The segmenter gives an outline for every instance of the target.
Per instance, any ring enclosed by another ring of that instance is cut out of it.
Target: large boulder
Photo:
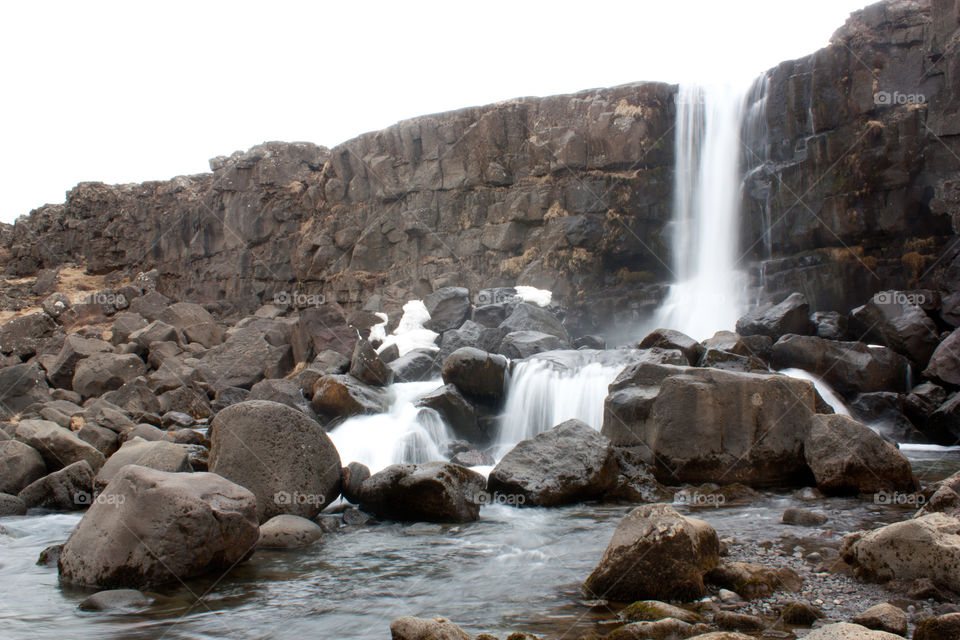
[[[844,539],[841,554],[844,560],[855,567],[865,576],[881,581],[898,580],[909,581],[922,578],[930,579],[938,586],[956,592],[960,591],[960,520],[942,513],[931,513],[908,520],[892,524],[869,531],[863,531],[847,535]]]
[[[923,433],[935,443],[947,446],[952,446],[960,444],[960,392],[956,392],[948,396],[946,400],[931,413],[923,426]]]
[[[288,348],[270,345],[264,338],[262,333],[250,327],[232,331],[224,342],[205,352],[195,367],[203,379],[215,390],[231,387],[249,388],[264,377],[282,377],[294,366]]]
[[[871,630],[858,624],[844,623],[836,623],[823,626],[813,631],[805,637],[805,640],[902,640],[902,636],[896,635],[882,631]]]
[[[218,413],[211,424],[209,470],[252,490],[257,499],[257,516],[261,522],[284,512],[312,519],[328,504],[339,496],[341,462],[337,450],[319,424],[293,408],[271,401],[253,400],[232,405]]]
[[[369,386],[349,375],[326,375],[317,379],[314,384],[311,406],[317,413],[333,418],[345,418],[356,415],[372,414],[385,412],[389,406],[389,395],[382,389]]]
[[[32,447],[22,442],[15,440],[0,441],[0,493],[11,494],[15,495],[26,486],[45,475],[47,471],[45,462],[40,454]]]
[[[303,412],[309,416],[313,415],[308,399],[304,395],[298,383],[292,380],[284,379],[264,379],[252,386],[248,395],[242,399],[251,400],[267,400],[281,403]]]
[[[492,434],[481,428],[481,423],[478,419],[477,408],[467,400],[455,385],[447,384],[421,397],[417,405],[435,410],[443,419],[452,432],[455,438],[476,444],[484,444],[488,442]]]
[[[464,467],[444,462],[429,462],[421,464],[395,464],[375,474],[363,481],[357,491],[360,508],[381,518],[401,521],[466,522],[476,520],[479,515],[480,505],[484,501],[486,480],[483,476]]]
[[[469,292],[466,288],[458,287],[444,287],[424,297],[423,302],[430,316],[425,328],[438,332],[459,328],[470,315],[471,307]]]
[[[569,348],[569,344],[556,336],[535,331],[515,331],[505,335],[498,350],[500,354],[512,359],[519,359],[526,358],[539,353]]]
[[[96,488],[103,488],[114,478],[124,466],[131,464],[168,472],[188,472],[193,471],[189,461],[189,451],[184,447],[172,442],[160,440],[150,441],[136,437],[127,441],[109,458],[96,475],[95,484]]]
[[[488,328],[468,320],[461,325],[458,329],[445,331],[441,338],[437,357],[441,363],[455,351],[464,347],[471,347],[493,353],[500,352],[504,337],[510,332],[504,328]]]
[[[13,431],[14,438],[30,446],[42,456],[48,471],[54,471],[84,459],[96,471],[103,466],[105,459],[102,453],[88,443],[80,439],[76,433],[60,426],[53,422],[44,420],[22,420]]]
[[[791,368],[803,369],[821,377],[840,393],[846,396],[850,396],[865,392],[882,391],[907,392],[908,361],[904,357],[885,347],[867,345],[861,342],[839,342],[812,336],[786,335],[778,340],[772,347],[772,364],[776,369]]]
[[[102,395],[106,392],[119,388],[125,383],[136,378],[145,372],[146,366],[142,360],[135,354],[96,353],[77,362],[72,382],[72,389],[80,394],[85,398]]]
[[[602,433],[618,446],[645,446],[657,480],[668,483],[737,482],[758,486],[806,482],[810,471],[804,458],[804,445],[812,416],[816,413],[818,395],[812,383],[775,374],[760,374],[646,363],[640,363],[624,370],[610,386],[605,405]]]
[[[960,613],[955,612],[925,619],[918,622],[914,633],[913,640],[955,640],[960,637]]]
[[[650,504],[636,508],[620,521],[600,562],[585,582],[584,589],[589,597],[629,602],[646,599],[687,601],[702,597],[706,592],[704,576],[715,568],[719,561],[719,540],[713,528],[701,520],[682,516],[671,506],[663,504]]]
[[[38,312],[11,319],[0,327],[0,354],[15,356],[25,360],[38,353],[45,339],[52,335],[57,326],[53,319],[47,314],[43,312]]]
[[[567,343],[571,342],[570,337],[560,320],[547,309],[528,303],[522,302],[515,306],[510,314],[499,326],[511,332],[518,331],[535,331],[552,335]]]
[[[868,303],[851,311],[849,327],[854,338],[864,341],[877,342],[885,345],[905,356],[919,369],[923,369],[940,342],[938,329],[932,319],[918,306],[909,302],[909,297],[901,291],[884,291],[874,295]]]
[[[705,350],[704,346],[689,336],[681,332],[669,329],[659,328],[647,335],[639,344],[639,348],[644,349],[656,347],[664,349],[677,349],[681,351],[686,359],[688,365],[696,366]]]
[[[141,328],[134,330],[128,337],[128,342],[135,344],[144,349],[152,349],[151,345],[168,343],[176,345],[183,341],[176,328],[164,322],[155,319],[154,321]]]
[[[503,397],[507,365],[506,359],[499,355],[491,354],[476,348],[464,347],[454,352],[444,361],[441,374],[445,384],[453,384],[469,398],[486,402],[496,402]]]
[[[40,507],[50,509],[67,511],[85,509],[92,503],[94,492],[94,471],[86,461],[78,461],[35,481],[20,491],[18,497],[29,507]]]
[[[47,371],[48,378],[53,386],[61,388],[70,388],[72,383],[77,363],[84,359],[97,353],[112,352],[113,348],[111,344],[103,340],[92,338],[85,338],[75,334],[67,334],[63,344],[52,365]]]
[[[122,469],[92,505],[65,543],[58,560],[60,579],[66,583],[105,588],[116,587],[140,588],[193,578],[208,572],[228,570],[251,554],[259,537],[255,496],[249,491],[213,473],[169,473],[129,464]]]
[[[809,317],[809,305],[805,297],[799,293],[793,293],[779,304],[761,307],[747,314],[736,322],[737,333],[743,336],[760,335],[765,335],[775,340],[786,334],[808,335],[812,329]]]
[[[185,302],[177,302],[167,307],[159,316],[159,320],[168,324],[181,331],[189,341],[199,343],[205,347],[211,348],[221,343],[224,337],[224,330],[219,327],[211,314],[198,304]]]
[[[930,357],[928,367],[923,371],[924,376],[955,386],[960,384],[960,328],[952,332],[934,351]]]
[[[425,381],[440,377],[440,365],[435,351],[426,349],[413,349],[387,364],[394,373],[395,382],[406,382]]]
[[[873,630],[883,631],[906,637],[908,628],[907,614],[900,608],[888,603],[882,603],[873,606],[862,612],[853,618],[852,622]]]
[[[52,399],[45,375],[40,369],[36,362],[10,366],[0,369],[0,419],[10,419],[32,404],[47,402]]]
[[[318,306],[310,307],[302,310],[292,332],[291,341],[295,362],[310,362],[314,356],[328,350],[335,351],[347,357],[351,356],[357,336],[356,330],[349,326],[347,316],[341,306],[333,301]]]
[[[487,487],[489,492],[518,498],[508,503],[520,506],[556,506],[600,497],[616,484],[619,468],[610,441],[590,426],[578,420],[569,420],[528,440],[523,440],[504,456],[489,475]]]
[[[849,417],[841,415],[814,415],[805,447],[805,458],[813,473],[819,490],[829,494],[889,492],[914,490],[917,484],[909,461],[899,450],[872,430]]]

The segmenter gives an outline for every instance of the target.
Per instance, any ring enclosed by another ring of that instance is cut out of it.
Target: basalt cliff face
[[[250,311],[279,292],[321,293],[349,308],[367,304],[375,294],[386,312],[442,286],[463,285],[472,290],[523,283],[550,289],[576,315],[567,322],[587,332],[611,323],[637,320],[660,301],[671,278],[668,227],[671,214],[675,85],[643,83],[562,96],[520,99],[406,121],[328,149],[307,143],[269,143],[211,161],[212,173],[133,185],[81,184],[68,193],[65,204],[44,206],[0,231],[0,255],[9,276],[23,276],[69,263],[83,264],[90,273],[124,275],[158,268],[160,290],[177,298],[204,302],[223,315]],[[816,309],[849,309],[879,289],[953,288],[954,234],[960,227],[960,54],[957,49],[960,2],[937,0],[933,2],[884,2],[855,13],[824,50],[770,70],[760,136],[743,151],[750,169],[741,240],[745,261],[771,298],[803,290]]]

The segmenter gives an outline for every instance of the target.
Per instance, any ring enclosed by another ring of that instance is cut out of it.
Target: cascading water
[[[742,200],[741,135],[746,115],[751,112],[747,92],[730,86],[709,86],[681,85],[677,98],[675,150],[674,210],[672,228],[673,260],[676,280],[655,317],[656,325],[680,330],[697,339],[704,339],[721,329],[732,329],[745,307],[745,276],[737,270],[739,221]]]
[[[827,382],[820,377],[802,369],[796,368],[786,368],[778,372],[790,377],[809,381],[813,383],[816,389],[825,402],[831,406],[835,412],[840,415],[851,416],[851,412],[841,397],[833,389]]]

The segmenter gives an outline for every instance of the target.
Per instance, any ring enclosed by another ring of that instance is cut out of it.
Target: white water
[[[831,406],[838,415],[851,416],[850,410],[842,399],[825,380],[805,370],[797,368],[786,368],[778,372],[790,377],[809,381],[813,383],[816,389],[825,402]]]
[[[546,307],[551,303],[552,297],[552,292],[548,290],[544,290],[529,286],[519,285],[514,287],[518,297],[524,301],[542,307]]]
[[[430,316],[422,300],[410,300],[403,306],[403,314],[397,328],[389,335],[385,335],[385,329],[388,317],[384,314],[376,314],[384,320],[370,329],[370,339],[378,338],[383,341],[378,349],[379,353],[392,344],[396,344],[401,356],[414,349],[423,348],[435,351],[439,349],[435,343],[439,334],[424,327]]]
[[[681,85],[677,98],[675,149],[674,208],[672,227],[672,253],[676,280],[655,317],[656,326],[673,328],[700,340],[710,337],[718,330],[732,329],[745,309],[746,276],[737,270],[739,225],[739,214],[742,200],[741,133],[745,115],[749,108],[745,90],[728,86],[701,86]]]
[[[435,410],[415,406],[416,402],[424,395],[443,385],[441,380],[422,382],[397,383],[390,386],[388,390],[393,396],[390,408],[387,413],[353,417],[338,425],[329,435],[340,455],[342,463],[359,462],[367,466],[373,474],[394,463],[418,463],[448,459],[444,452],[451,438],[447,427]]]

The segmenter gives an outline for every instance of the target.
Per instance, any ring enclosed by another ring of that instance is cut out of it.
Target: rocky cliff
[[[79,184],[61,205],[43,206],[0,232],[7,274],[24,276],[71,262],[85,265],[90,273],[130,275],[157,268],[160,290],[182,299],[206,302],[223,314],[251,310],[280,291],[320,293],[350,308],[362,305],[378,294],[381,308],[394,311],[406,299],[455,283],[472,289],[525,283],[549,289],[578,316],[570,324],[587,332],[610,322],[637,319],[658,302],[670,277],[666,226],[670,216],[675,85],[644,83],[545,98],[528,98],[413,119],[328,149],[307,143],[269,143],[211,161],[212,173],[133,185]],[[960,206],[957,178],[960,167],[960,58],[956,46],[960,2],[896,0],[875,5],[853,15],[825,50],[771,69],[766,79],[765,118],[744,159],[752,169],[742,231],[744,259],[774,299],[794,290],[804,291],[816,309],[849,309],[877,290],[932,286],[952,260]]]

